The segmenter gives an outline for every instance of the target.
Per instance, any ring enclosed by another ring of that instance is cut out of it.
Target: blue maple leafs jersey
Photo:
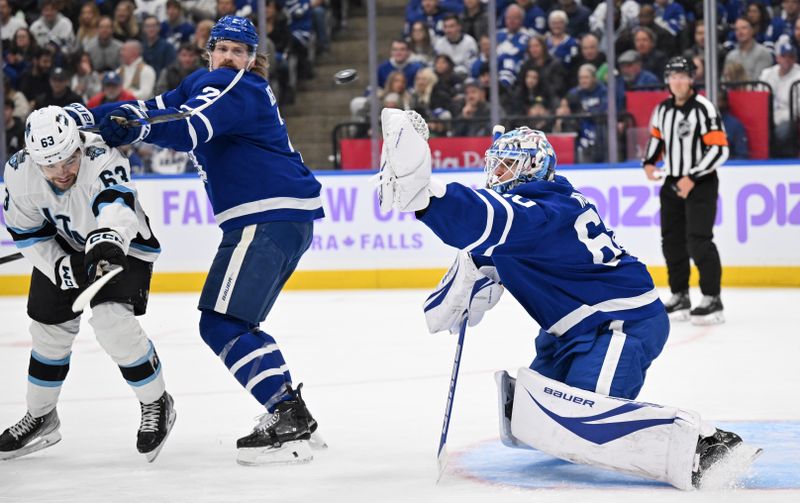
[[[469,251],[477,265],[494,265],[502,283],[544,330],[556,336],[585,333],[607,321],[644,319],[665,311],[651,278],[643,264],[624,250],[615,240],[613,233],[605,227],[594,206],[562,176],[556,176],[554,181],[535,181],[523,184],[502,195],[486,189],[473,190],[460,184],[449,183],[444,197],[431,199],[430,205],[420,218],[436,235],[449,245]]]
[[[284,121],[280,114],[275,97],[267,81],[255,73],[245,72],[240,80],[223,96],[206,109],[188,119],[154,124],[144,141],[180,151],[193,152],[200,175],[203,179],[219,226],[225,230],[268,221],[310,221],[324,217],[320,195],[320,185],[291,144]],[[208,72],[199,70],[185,78],[177,88],[144,102],[137,102],[151,117],[193,109],[214,99],[228,86],[237,72],[227,67]],[[101,105],[92,111],[97,121],[122,103]]]

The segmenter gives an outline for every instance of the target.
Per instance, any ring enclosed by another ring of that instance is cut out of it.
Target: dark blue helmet
[[[255,54],[259,39],[256,29],[252,22],[248,19],[244,17],[234,16],[223,16],[212,28],[207,47],[209,51],[213,50],[218,40],[229,40],[242,43],[248,46],[250,52]]]
[[[664,74],[665,81],[671,73],[684,73],[693,78],[694,77],[695,69],[692,61],[682,56],[676,56],[669,59],[665,67]]]

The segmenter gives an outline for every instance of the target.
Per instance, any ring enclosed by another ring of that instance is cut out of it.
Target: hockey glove
[[[87,276],[91,282],[97,277],[99,271],[105,272],[110,266],[115,265],[121,266],[124,270],[128,270],[128,265],[127,258],[124,251],[124,245],[123,240],[119,233],[109,228],[100,228],[89,233],[87,237],[84,263]],[[117,279],[110,281],[113,283]]]
[[[386,212],[393,208],[405,212],[418,211],[427,208],[431,196],[442,197],[445,192],[445,185],[431,178],[431,153],[427,142],[429,134],[427,124],[417,112],[385,108],[381,114],[384,141],[381,156],[381,166],[378,174],[379,188],[379,198],[381,209]]]
[[[73,103],[63,107],[69,116],[74,119],[79,128],[90,127],[95,125],[94,115],[81,103]]]
[[[456,260],[442,279],[433,294],[429,296],[424,305],[425,317],[430,333],[434,333],[447,330],[452,333],[458,332],[462,314],[465,310],[469,310],[469,326],[475,326],[480,322],[485,312],[496,305],[505,288],[500,283],[494,267],[485,266],[478,269],[469,253],[463,250],[458,253]]]
[[[55,271],[56,283],[59,288],[63,290],[76,289],[81,288],[86,285],[88,280],[84,264],[84,253],[74,253],[63,256],[56,262]]]
[[[148,117],[147,113],[136,106],[130,104],[126,104],[113,110],[101,120],[98,127],[100,134],[105,142],[112,147],[134,143],[143,140],[150,132],[150,124],[140,125],[129,125],[124,123]]]

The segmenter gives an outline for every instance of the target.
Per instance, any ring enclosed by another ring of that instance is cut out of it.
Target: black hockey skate
[[[145,404],[140,402],[141,412],[141,421],[137,436],[137,450],[146,456],[147,462],[153,462],[159,454],[176,420],[176,412],[173,407],[174,402],[171,396],[165,391],[158,400]]]
[[[511,377],[505,370],[495,372],[495,379],[498,389],[498,405],[500,433],[500,439],[504,446],[523,449],[529,449],[531,448],[512,435],[511,427],[516,379]]]
[[[695,455],[695,464],[692,476],[692,485],[696,488],[706,488],[710,485],[717,489],[729,484],[748,468],[754,459],[761,454],[762,449],[744,444],[740,436],[734,433],[716,429],[715,433],[708,437],[700,438]]]
[[[51,446],[62,440],[59,432],[60,422],[56,410],[56,408],[43,416],[35,418],[29,412],[17,423],[4,431],[0,437],[0,459],[5,460],[16,458]]]
[[[671,297],[664,304],[667,313],[671,321],[688,321],[690,317],[691,302],[688,291],[674,292]]]
[[[252,433],[237,440],[238,457],[237,462],[244,465],[302,463],[312,461],[312,435],[316,430],[318,425],[309,412],[301,395],[302,384],[299,384],[295,391],[287,384],[287,392],[291,398],[276,405],[273,413],[260,416],[259,421]],[[315,448],[328,447],[316,434]]]
[[[691,310],[691,323],[697,325],[711,325],[724,323],[723,306],[719,296],[703,296],[700,304],[695,308]]]

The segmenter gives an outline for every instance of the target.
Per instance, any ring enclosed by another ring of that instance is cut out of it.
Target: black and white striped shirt
[[[672,96],[658,105],[653,114],[650,123],[651,135],[642,164],[654,164],[663,156],[666,175],[672,177],[689,176],[693,179],[698,179],[715,171],[729,156],[728,141],[717,110],[708,98],[694,93],[683,106],[677,107]]]

